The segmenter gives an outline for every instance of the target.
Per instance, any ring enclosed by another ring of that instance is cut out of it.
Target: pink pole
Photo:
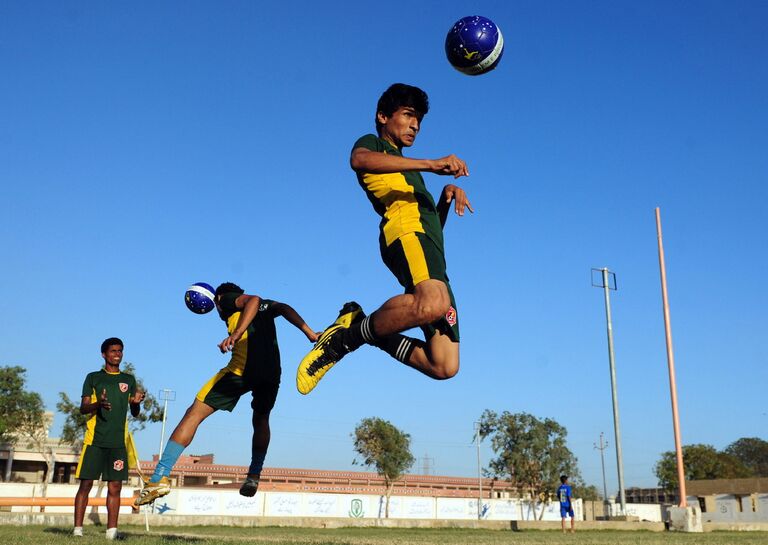
[[[674,360],[671,332],[671,326],[667,290],[666,275],[661,225],[660,210],[657,206],[655,210],[657,231],[663,309],[670,388],[677,467],[680,500],[679,507],[687,507],[683,457],[680,432]]]

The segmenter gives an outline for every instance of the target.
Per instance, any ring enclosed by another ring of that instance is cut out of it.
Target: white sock
[[[74,527],[73,534],[73,536],[83,537],[83,527]]]
[[[114,540],[116,538],[117,534],[117,528],[108,528],[106,531],[106,538],[110,540]]]

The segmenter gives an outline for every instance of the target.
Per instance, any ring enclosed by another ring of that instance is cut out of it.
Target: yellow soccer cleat
[[[332,325],[325,329],[312,349],[302,360],[297,371],[296,384],[299,392],[306,395],[313,390],[323,376],[345,355],[350,351],[339,341],[344,330],[363,319],[366,316],[357,302],[347,302],[342,308],[337,319]]]
[[[157,499],[170,493],[171,489],[170,480],[166,477],[162,477],[157,483],[145,481],[139,496],[134,503],[137,507],[151,503]]]

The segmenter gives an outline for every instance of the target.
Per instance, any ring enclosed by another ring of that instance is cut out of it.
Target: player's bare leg
[[[251,464],[245,479],[239,491],[240,494],[247,497],[251,497],[255,495],[258,489],[260,479],[261,469],[270,443],[271,433],[269,422],[269,413],[263,414],[254,413],[252,419],[253,428],[252,445],[252,453]]]
[[[411,328],[432,323],[443,317],[450,307],[450,299],[446,285],[438,280],[430,279],[419,283],[415,286],[413,294],[404,294],[393,297],[384,303],[375,313],[375,335],[382,337],[404,331]]]
[[[408,360],[405,364],[434,379],[441,380],[450,379],[458,373],[459,367],[459,343],[453,341],[445,335],[438,332],[421,346],[416,346]]]
[[[87,479],[81,479],[78,490],[75,497],[74,508],[74,527],[80,529],[78,535],[82,535],[82,531],[84,516],[88,501],[89,495],[93,484],[93,480]]]
[[[168,476],[179,455],[192,441],[201,422],[217,410],[195,398],[192,405],[187,409],[184,416],[173,432],[151,479],[145,482],[139,496],[134,503],[139,506],[148,504],[170,493],[171,489],[171,484]],[[163,467],[167,468],[161,471]]]
[[[418,326],[422,326],[436,322],[444,317],[450,308],[451,300],[446,284],[440,280],[429,279],[416,284],[413,293],[395,296],[384,303],[373,315],[366,318],[357,303],[347,303],[342,309],[336,322],[324,331],[314,348],[302,361],[297,372],[297,386],[300,392],[305,394],[312,390],[328,370],[346,354],[365,343],[379,347],[400,361],[435,379],[445,379],[453,377],[459,370],[459,345],[444,335],[436,334],[426,342],[405,337],[397,333]]]
[[[193,403],[187,410],[184,416],[171,435],[170,440],[174,441],[186,447],[191,443],[200,424],[208,417],[217,410],[197,399],[195,399]]]
[[[117,528],[120,505],[120,498],[122,487],[122,481],[108,481],[107,486],[108,491],[106,503],[107,511],[107,529]]]

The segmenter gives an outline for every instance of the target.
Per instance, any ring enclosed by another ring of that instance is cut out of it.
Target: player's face
[[[391,142],[399,148],[406,147],[410,147],[414,143],[416,136],[420,129],[420,123],[423,116],[411,107],[399,107],[391,116],[387,116],[380,112],[377,114],[378,120],[381,125],[381,137]]]
[[[101,353],[106,363],[115,366],[119,366],[122,360],[123,356],[123,347],[119,345],[110,345],[105,352]]]

